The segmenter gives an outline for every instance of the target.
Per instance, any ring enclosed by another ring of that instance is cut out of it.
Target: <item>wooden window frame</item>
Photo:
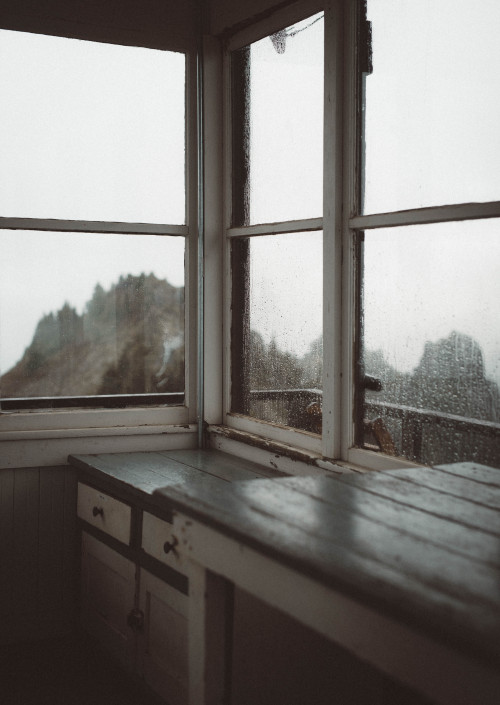
[[[360,65],[365,48],[363,0],[330,0],[320,4],[315,1],[295,3],[244,29],[229,38],[224,47],[222,88],[218,88],[224,108],[223,146],[224,212],[219,227],[223,234],[223,284],[217,289],[222,305],[221,325],[223,329],[223,396],[215,406],[219,413],[209,415],[208,423],[220,424],[234,431],[233,438],[260,437],[277,447],[297,449],[320,465],[326,460],[366,470],[376,470],[412,467],[415,463],[356,446],[356,361],[359,355],[360,335],[359,285],[360,271],[360,233],[368,229],[500,217],[500,202],[462,203],[394,212],[360,215],[361,128],[362,124],[362,85]],[[324,177],[324,210],[322,218],[236,227],[231,222],[232,190],[230,64],[230,53],[321,10],[325,12]],[[231,413],[231,242],[236,238],[323,229],[324,318],[323,327],[323,431],[321,437]],[[238,448],[238,442],[227,441],[218,447]],[[246,458],[258,453],[241,449]],[[259,452],[261,462],[265,456],[262,444]]]
[[[2,230],[19,230],[89,233],[107,234],[181,237],[185,239],[185,387],[183,402],[168,406],[161,400],[157,406],[143,395],[137,395],[137,401],[124,407],[100,408],[98,396],[92,409],[88,397],[80,407],[74,407],[74,401],[65,408],[13,409],[0,409],[0,439],[7,442],[31,439],[52,438],[70,438],[92,436],[121,436],[125,435],[160,434],[189,431],[193,433],[199,415],[197,381],[198,337],[198,255],[199,237],[198,186],[199,180],[198,167],[198,76],[199,72],[196,37],[170,48],[163,46],[161,50],[181,52],[185,55],[186,66],[185,115],[185,186],[186,192],[185,225],[12,217],[0,217],[0,239]],[[117,41],[108,43],[121,44]]]

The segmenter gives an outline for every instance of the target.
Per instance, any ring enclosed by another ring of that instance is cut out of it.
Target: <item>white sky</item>
[[[0,216],[184,223],[184,57],[178,54],[1,31],[0,40]],[[366,213],[446,203],[495,200],[500,197],[500,93],[498,89],[500,58],[500,3],[495,0],[418,0],[368,0],[368,12],[373,24],[374,72],[366,81]],[[425,247],[413,247],[408,237],[398,239],[402,229],[367,236],[365,323],[367,346],[384,350],[390,362],[410,371],[418,361],[426,339],[435,340],[455,330],[474,336],[484,349],[488,373],[500,380],[500,335],[497,310],[500,299],[500,239],[497,220],[480,222],[408,229]],[[322,22],[288,40],[284,55],[277,54],[268,38],[254,45],[252,83],[252,223],[319,216],[322,209]],[[98,282],[107,289],[122,274],[153,271],[178,286],[183,283],[183,242],[166,238],[162,254],[160,238],[0,232],[1,237],[0,326],[0,371],[11,367],[29,343],[40,315],[59,309],[66,299],[80,310]],[[268,339],[273,335],[281,346],[301,355],[321,332],[321,273],[318,234],[290,236],[287,249],[260,244],[259,286],[254,287],[253,325]]]
[[[185,220],[184,158],[184,102],[185,58],[182,54],[95,43],[0,30],[0,216],[183,224]],[[0,283],[0,372],[8,370],[22,355],[41,316],[59,310],[66,300],[81,312],[98,282],[107,290],[122,275],[153,272],[178,287],[184,284],[184,238],[11,231],[0,231],[1,274]]]
[[[379,212],[451,203],[500,199],[500,107],[498,69],[500,62],[500,2],[484,0],[478,5],[464,0],[368,0],[368,15],[373,24],[373,74],[366,79],[366,179],[365,212]],[[447,337],[452,329],[473,336],[484,350],[487,373],[500,383],[500,329],[497,310],[500,299],[500,223],[492,220],[366,233],[365,339],[367,348],[383,350],[388,360],[401,370],[411,371],[420,359],[426,341]],[[320,69],[321,23],[289,40],[284,55],[277,55],[268,38],[252,46],[252,197],[251,220],[257,222],[312,217],[321,214],[321,155],[322,77]],[[263,242],[254,269],[252,323],[269,341],[273,336],[282,347],[301,355],[321,332],[321,260],[313,242],[302,237],[302,257],[292,235],[286,247]],[[307,58],[298,71],[294,65],[305,54]]]

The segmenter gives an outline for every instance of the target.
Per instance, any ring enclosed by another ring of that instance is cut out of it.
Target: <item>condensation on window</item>
[[[324,22],[322,13],[280,31],[233,53],[232,103],[234,128],[233,141],[234,198],[233,219],[234,225],[241,225],[311,218],[322,216],[323,174],[323,158]]]
[[[498,303],[500,299],[500,221],[493,219],[366,231],[364,235],[362,370],[359,385],[361,396],[358,432],[361,445],[430,465],[472,460],[500,468],[500,331],[498,325]]]
[[[499,73],[500,47],[498,32],[500,25],[500,3],[447,0],[436,2],[410,2],[398,0],[367,0],[368,18],[372,26],[373,72],[364,76],[364,213],[377,213],[438,205],[498,200],[500,191],[500,129]]]
[[[322,357],[322,232],[310,232],[271,236],[261,236],[243,240],[233,245],[233,335],[242,342],[241,347],[233,345],[233,410],[270,422],[316,432],[321,431]]]

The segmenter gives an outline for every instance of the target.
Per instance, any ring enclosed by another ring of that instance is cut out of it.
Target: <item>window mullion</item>
[[[0,229],[19,230],[30,230],[56,232],[77,232],[133,234],[187,236],[189,232],[188,225],[178,225],[101,221],[25,218],[0,217]]]
[[[322,452],[325,457],[336,458],[340,455],[341,369],[341,316],[342,228],[342,90],[343,19],[342,3],[337,0],[333,0],[325,5],[325,85],[324,108],[324,203],[323,224],[324,230],[323,269],[324,293],[323,316],[323,363]]]
[[[377,228],[396,227],[411,225],[458,221],[500,217],[500,201],[480,203],[468,203],[439,206],[376,214],[360,215],[350,218],[349,227],[359,230],[364,230]]]
[[[359,212],[360,200],[359,172],[361,117],[359,108],[361,83],[358,60],[359,52],[358,42],[360,18],[360,3],[350,3],[346,11],[344,20],[345,24],[344,36],[346,44],[344,65],[343,108],[343,199],[342,318],[342,329],[341,333],[342,349],[342,380],[341,385],[340,458],[347,459],[349,449],[355,444],[355,409],[356,403],[355,390],[359,340],[359,271],[361,264],[359,259],[360,251],[357,234],[350,228],[350,214]]]
[[[248,237],[257,235],[282,234],[296,232],[303,232],[323,229],[323,218],[313,218],[311,219],[298,220],[270,223],[228,228],[227,233],[228,238]]]

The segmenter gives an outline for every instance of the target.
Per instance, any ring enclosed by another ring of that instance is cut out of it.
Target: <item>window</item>
[[[385,451],[425,465],[473,460],[500,468],[500,337],[495,304],[499,300],[500,232],[497,216],[500,181],[497,166],[500,153],[500,141],[496,127],[500,114],[495,87],[499,83],[495,66],[500,58],[495,28],[500,22],[500,11],[495,3],[483,2],[473,8],[469,3],[400,4],[394,0],[368,0],[367,8],[373,36],[373,73],[364,73],[364,168],[362,216],[355,221],[362,238],[362,367],[370,379],[379,380],[380,391],[362,390],[358,426],[358,444],[367,448],[385,446]]]
[[[356,3],[330,2],[321,13],[312,2],[267,20],[234,36],[229,43],[231,136],[226,181],[230,194],[226,235],[232,301],[226,317],[230,340],[226,403],[228,426],[313,451],[324,457],[375,468],[398,467],[407,462],[435,464],[472,460],[500,467],[500,340],[496,317],[500,257],[499,220],[499,106],[496,98],[499,10],[494,3],[482,2],[480,11],[469,3],[401,3],[397,0],[362,0]]]
[[[188,252],[190,202],[186,199],[186,89],[187,61],[184,53],[92,42],[2,30],[0,34],[0,124],[0,248],[2,264],[0,287],[0,392],[2,409],[84,406],[122,406],[144,404],[183,404],[185,400],[185,317],[185,262]]]
[[[232,421],[245,416],[318,434],[321,430],[317,413],[322,385],[322,329],[323,307],[322,282],[323,260],[322,224],[323,176],[323,142],[324,26],[323,13],[318,13],[232,51],[231,68],[233,136],[232,143],[232,216],[228,236],[230,241],[232,272],[232,378],[231,403]]]

